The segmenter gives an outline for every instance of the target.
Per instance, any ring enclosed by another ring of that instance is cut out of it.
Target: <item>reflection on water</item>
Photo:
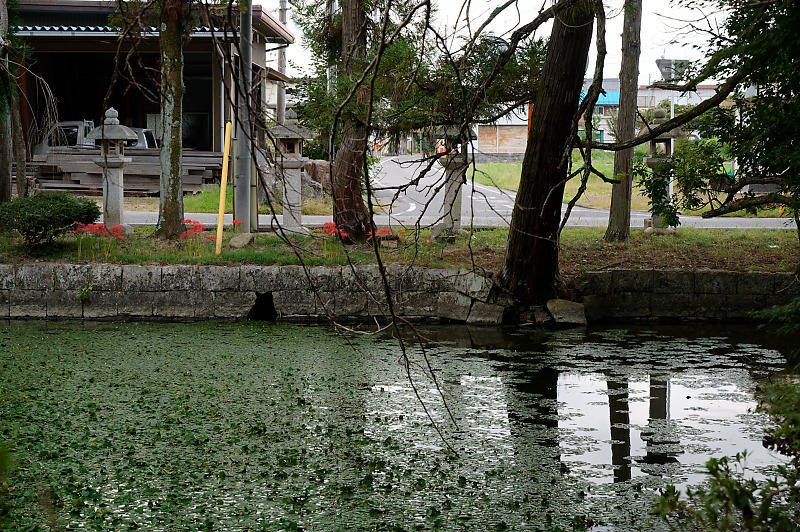
[[[730,331],[703,331],[705,337],[685,328],[555,332],[494,330],[444,327],[425,330],[427,362],[418,348],[409,352],[412,387],[396,342],[390,338],[357,338],[348,343],[324,328],[243,324],[115,324],[102,327],[49,324],[47,330],[23,325],[0,328],[0,419],[21,463],[18,494],[63,471],[51,484],[64,501],[85,501],[62,512],[69,526],[137,527],[160,530],[213,526],[224,529],[304,527],[313,530],[344,528],[539,528],[599,524],[648,530],[659,527],[647,513],[658,490],[668,483],[683,485],[701,483],[703,464],[711,457],[747,450],[754,474],[761,475],[784,459],[761,445],[766,416],[754,411],[755,380],[783,368],[781,353]],[[15,518],[22,525],[38,522],[36,501],[15,499]],[[458,456],[449,453],[427,416],[431,416]],[[447,407],[426,370],[434,367]]]

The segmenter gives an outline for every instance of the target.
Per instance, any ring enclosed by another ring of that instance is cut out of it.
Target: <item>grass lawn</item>
[[[476,165],[475,182],[489,186],[496,186],[503,189],[517,191],[519,186],[522,162],[486,163]],[[583,206],[601,208],[610,208],[612,184],[604,181],[593,174],[588,181],[586,190],[578,203]],[[613,164],[614,154],[610,152],[595,151],[592,155],[594,165],[600,172],[609,179],[613,177]],[[649,207],[647,198],[642,195],[638,187],[633,187],[632,210],[648,211]],[[568,203],[575,195],[580,185],[580,178],[571,179],[566,185],[563,203]],[[581,163],[579,152],[575,149],[572,158],[576,169]],[[468,171],[467,179],[472,179],[471,171]]]
[[[204,185],[199,193],[189,194],[184,195],[184,211],[188,213],[218,213],[220,186],[217,184]],[[328,195],[321,198],[303,198],[302,210],[304,215],[332,215],[332,201]],[[157,212],[159,207],[159,199],[155,197],[125,197],[125,210],[143,212]],[[226,190],[226,212],[233,212],[232,187],[228,186]],[[264,204],[259,207],[259,214],[270,214],[269,206]],[[282,214],[282,203],[274,203],[275,214]],[[102,198],[93,198],[98,204],[102,206]]]
[[[509,190],[518,191],[522,162],[517,162],[485,163],[476,165],[474,176],[477,183]],[[577,203],[582,206],[609,209],[611,202],[612,184],[604,181],[593,174],[588,181],[586,190]],[[609,179],[613,178],[613,165],[614,153],[595,150],[592,155],[594,165],[599,172]],[[778,207],[759,210],[756,214],[743,211],[728,214],[724,216],[751,217],[776,217],[789,216],[789,212],[781,213]],[[631,207],[635,211],[649,211],[649,200],[642,195],[642,190],[634,184]],[[575,195],[580,185],[580,178],[575,178],[566,183],[563,202],[568,203]],[[576,167],[582,163],[578,150],[574,150],[572,157],[573,163]],[[684,210],[683,215],[699,215],[709,209],[705,208],[697,211]],[[472,171],[468,170],[467,179],[472,179]]]
[[[800,250],[796,234],[790,231],[745,230],[717,230],[681,228],[673,235],[650,235],[633,230],[631,239],[625,243],[608,243],[603,240],[603,228],[567,228],[563,233],[560,260],[562,273],[569,278],[585,270],[616,268],[672,268],[683,269],[714,268],[738,271],[758,270],[767,271],[792,271],[796,266]],[[8,233],[0,233],[0,262],[20,262],[42,260],[79,262],[90,260],[115,263],[260,264],[299,264],[301,259],[309,265],[347,264],[347,256],[341,244],[318,233],[311,236],[290,238],[294,249],[272,233],[257,235],[254,244],[242,250],[233,250],[224,245],[222,254],[218,256],[213,253],[213,242],[201,236],[198,253],[189,254],[184,241],[169,242],[151,237],[152,228],[144,227],[111,249],[108,257],[99,251],[92,257],[78,256],[77,240],[71,235],[57,240],[50,249],[34,255],[28,254],[19,244],[19,239]],[[451,244],[430,241],[428,230],[417,234],[411,232],[401,235],[396,248],[382,248],[382,259],[388,263],[407,263],[428,267],[457,267],[470,268],[473,264],[488,271],[500,271],[507,237],[507,228],[475,232],[470,240],[466,235]],[[374,263],[371,245],[347,246],[350,259],[356,263]],[[233,234],[227,230],[224,242]]]

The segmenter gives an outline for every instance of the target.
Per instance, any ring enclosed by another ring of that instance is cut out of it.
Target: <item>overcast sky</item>
[[[686,21],[698,19],[701,13],[677,6],[668,0],[643,0],[642,33],[642,51],[640,59],[640,85],[661,78],[654,60],[663,57],[674,59],[699,59],[703,56],[693,45],[703,45],[706,37],[695,32],[687,35],[685,31]],[[622,0],[605,0],[607,22],[606,39],[607,53],[603,77],[618,77],[621,58],[621,36],[623,20]],[[464,0],[432,0],[437,7],[436,24],[440,31],[452,36],[457,33],[465,34],[465,18],[464,13],[456,20]],[[513,30],[520,22],[524,23],[535,17],[544,1],[550,6],[552,0],[520,0],[518,6],[534,6],[527,12],[510,8],[489,27],[494,34],[502,36]],[[303,45],[301,31],[290,21],[289,26],[296,38],[296,43],[288,48],[289,75],[301,75],[310,55]],[[479,25],[497,5],[501,4],[501,0],[471,0],[470,21],[473,29]],[[277,14],[279,0],[261,0],[261,5]],[[590,56],[588,77],[592,75],[596,53],[593,44]],[[548,37],[550,30],[550,24],[539,29],[537,36]]]

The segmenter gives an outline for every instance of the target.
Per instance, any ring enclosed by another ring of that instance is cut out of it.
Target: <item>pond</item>
[[[171,530],[204,528],[236,530],[433,529],[569,529],[585,527],[652,530],[661,525],[648,514],[654,499],[665,484],[692,485],[703,482],[703,464],[711,457],[747,450],[751,475],[764,475],[785,459],[762,445],[767,416],[754,410],[757,381],[785,367],[780,351],[766,347],[752,331],[717,329],[708,325],[554,332],[432,327],[419,331],[425,338],[424,349],[407,338],[410,379],[396,338],[339,335],[329,328],[280,324],[211,322],[190,324],[25,322],[0,325],[0,439],[11,451],[13,467],[6,496],[13,528],[42,526],[54,520],[72,528]]]

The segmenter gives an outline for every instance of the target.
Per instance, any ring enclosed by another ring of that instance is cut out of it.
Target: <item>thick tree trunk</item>
[[[571,142],[572,122],[578,106],[592,32],[594,14],[589,1],[580,1],[554,21],[547,52],[534,105],[531,128],[523,163],[520,185],[516,199],[500,282],[518,302],[524,305],[545,301],[555,296],[558,279],[558,237],[564,186],[568,161],[562,159]]]
[[[0,203],[11,200],[12,190],[12,133],[10,114],[7,109],[4,109],[0,118]]]
[[[28,186],[26,170],[27,156],[27,148],[24,136],[20,108],[21,103],[19,98],[15,98],[12,103],[11,110],[11,121],[14,155],[14,161],[16,165],[16,186],[18,195],[24,197],[28,195]]]
[[[0,0],[0,203],[11,199],[11,189],[12,141],[11,116],[10,109],[13,102],[11,82],[9,75],[8,52],[8,35],[9,23],[6,0]]]
[[[624,6],[624,22],[622,40],[622,58],[620,74],[620,103],[617,120],[617,141],[632,139],[635,135],[638,84],[639,62],[641,46],[640,34],[641,24],[642,0],[626,0]],[[632,178],[630,171],[633,148],[615,152],[613,176],[621,182],[613,185],[608,227],[604,237],[608,241],[623,241],[629,239],[632,189]]]
[[[347,239],[353,241],[363,241],[371,229],[370,217],[362,196],[362,171],[364,167],[365,153],[365,143],[367,135],[367,128],[362,125],[354,124],[346,124],[342,130],[340,146],[333,163],[331,182],[334,198],[333,213],[334,221],[339,229],[348,234]]]
[[[362,196],[362,176],[366,154],[366,142],[369,132],[367,125],[362,122],[345,119],[340,138],[340,144],[333,163],[331,179],[334,200],[333,211],[334,221],[339,229],[347,233],[350,240],[359,241],[365,240],[371,226],[371,220]],[[342,0],[342,43],[341,71],[345,75],[350,75],[356,70],[357,64],[364,56],[366,49],[366,33],[365,14],[360,0]],[[359,108],[368,102],[368,93],[365,87],[358,92],[356,104]]]
[[[158,224],[156,234],[164,238],[175,239],[184,231],[183,219],[182,170],[182,101],[184,93],[183,72],[183,37],[188,14],[184,12],[185,6],[181,0],[166,0],[164,4],[160,36],[161,56],[161,115],[162,137],[160,152],[160,195]]]

